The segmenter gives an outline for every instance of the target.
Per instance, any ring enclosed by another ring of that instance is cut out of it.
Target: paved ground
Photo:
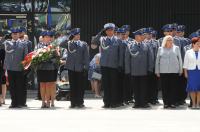
[[[110,109],[106,110],[100,107],[103,105],[102,100],[98,99],[89,99],[85,100],[86,108],[82,109],[68,109],[69,102],[63,101],[56,102],[56,108],[48,110],[45,109],[41,110],[40,108],[41,102],[32,99],[27,102],[29,107],[25,109],[8,109],[9,104],[11,100],[6,100],[7,105],[0,108],[0,132],[11,132],[15,131],[26,132],[83,132],[145,132],[200,132],[200,110],[191,110],[184,106],[176,110],[164,110],[161,104],[148,110],[142,110],[140,109],[136,110],[131,108],[131,106],[122,107],[117,109]]]

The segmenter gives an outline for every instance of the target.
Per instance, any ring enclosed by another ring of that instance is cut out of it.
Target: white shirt
[[[187,69],[188,70],[195,70],[196,69],[196,65],[200,71],[200,49],[198,52],[198,58],[196,59],[195,51],[192,49],[191,49],[187,51],[184,58],[184,63],[183,68]]]

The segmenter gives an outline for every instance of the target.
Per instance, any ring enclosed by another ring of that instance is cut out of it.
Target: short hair
[[[195,37],[193,38],[192,39],[192,44],[194,44],[198,42],[199,40],[200,42],[200,38],[199,37]]]

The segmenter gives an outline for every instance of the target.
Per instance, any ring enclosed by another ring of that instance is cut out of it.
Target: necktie
[[[15,50],[17,46],[17,44],[16,40],[14,43],[13,41],[13,46]]]

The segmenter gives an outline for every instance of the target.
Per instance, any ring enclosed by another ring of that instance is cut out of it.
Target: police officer
[[[88,46],[86,42],[80,40],[80,28],[75,28],[71,30],[70,35],[71,35],[69,39],[71,40],[67,41],[66,41],[60,44],[60,47],[65,48],[67,49],[68,53],[66,60],[66,63],[65,68],[68,69],[69,79],[70,86],[71,90],[71,95],[70,100],[71,98],[71,104],[70,108],[74,108],[76,107],[80,108],[84,107],[84,99],[83,101],[84,95],[84,90],[83,86],[84,82],[83,77],[84,79],[84,73],[88,70],[89,64],[89,55]]]
[[[155,63],[158,47],[158,41],[152,38],[152,36],[153,28],[149,27],[150,28],[146,28],[145,33],[145,37],[146,35],[144,42],[147,46],[149,46],[150,49],[153,55],[152,56],[151,62],[153,67],[153,72],[151,71],[149,71],[148,76],[148,86],[147,99],[148,103],[151,103],[153,105],[160,103],[158,101],[158,94],[157,79],[155,73],[154,75],[155,67]]]
[[[179,39],[180,38],[176,38],[178,37],[174,34],[176,34],[176,30],[177,28],[176,24],[167,24],[162,27],[162,28],[164,36],[169,35],[173,37],[174,43],[174,44],[180,48],[181,51],[182,48],[181,43]],[[165,37],[163,37],[158,40],[159,42],[159,46],[163,45],[162,44],[163,38]]]
[[[142,42],[144,37],[143,36],[143,30],[138,30],[134,32],[133,33],[135,37],[135,41],[132,44],[128,46],[125,55],[125,63],[126,73],[130,73],[131,75],[131,86],[132,86],[134,90],[134,94],[135,104],[133,107],[134,108],[146,108],[150,106],[147,103],[147,80],[148,71],[153,71],[153,68],[152,63],[150,63],[152,60],[152,54],[150,48],[143,42]]]
[[[26,32],[26,28],[22,27],[20,27],[19,30],[19,39],[27,45],[28,49],[28,53],[32,52],[33,50],[33,45],[31,41],[25,39]]]
[[[130,31],[130,25],[123,25],[121,28],[123,32],[122,31],[121,38],[121,42],[119,46],[120,62],[120,68],[122,72],[123,70],[123,77],[120,77],[120,79],[123,78],[123,93],[122,91],[123,95],[123,103],[127,105],[130,103],[133,103],[133,91],[130,85],[130,74],[126,74],[125,71],[125,52],[127,47],[133,40],[133,39],[129,37]],[[120,82],[122,82],[121,80]]]
[[[17,28],[13,28],[12,30],[11,28],[12,35],[11,33],[12,39],[13,40],[9,40],[5,41],[3,45],[1,45],[1,48],[5,48],[5,53],[6,51],[5,57],[4,68],[7,70],[8,76],[9,85],[11,97],[11,104],[9,108],[17,108],[22,106],[23,98],[22,99],[23,93],[23,81],[24,83],[23,67],[20,65],[26,55],[27,55],[28,51],[28,50],[24,43],[22,43],[19,39],[19,31]]]
[[[179,25],[178,24],[177,29],[176,35],[178,39],[179,39],[181,44],[181,49],[182,47],[181,52],[182,60],[184,60],[185,52],[184,47],[190,44],[191,41],[187,38],[184,37],[185,31],[185,26],[183,25]],[[177,105],[182,105],[186,103],[185,101],[187,97],[187,93],[185,89],[185,88],[187,84],[187,80],[184,76],[183,74],[179,79],[180,79],[180,83],[178,91],[177,101]]]
[[[189,38],[183,37],[185,36],[185,32],[186,26],[184,25],[178,25],[177,27],[177,31],[176,36],[180,37],[181,38],[185,41],[184,44],[184,46],[188,45],[192,42],[191,41]]]
[[[121,105],[118,98],[119,96],[118,77],[119,59],[119,44],[118,40],[120,40],[115,36],[114,35],[115,24],[112,23],[108,23],[104,25],[104,29],[96,36],[95,41],[99,41],[101,50],[101,54],[100,63],[102,75],[102,87],[104,90],[104,96],[103,98],[104,106],[102,107],[107,108],[111,108],[109,107],[115,108],[121,106]],[[105,32],[106,36],[101,36],[102,32]]]
[[[26,106],[24,107],[28,106],[26,104],[27,93],[27,89],[30,79],[29,80],[28,76],[30,77],[31,70],[29,69],[30,70],[25,70],[24,73],[24,82],[23,93],[22,97],[23,99],[22,106]],[[19,38],[22,44],[23,42],[26,47],[27,45],[28,53],[29,53],[33,51],[33,49],[32,42],[28,40],[25,40],[24,36],[25,36],[26,29],[24,27],[20,27],[19,30]],[[32,82],[34,82],[34,77],[32,77]]]

